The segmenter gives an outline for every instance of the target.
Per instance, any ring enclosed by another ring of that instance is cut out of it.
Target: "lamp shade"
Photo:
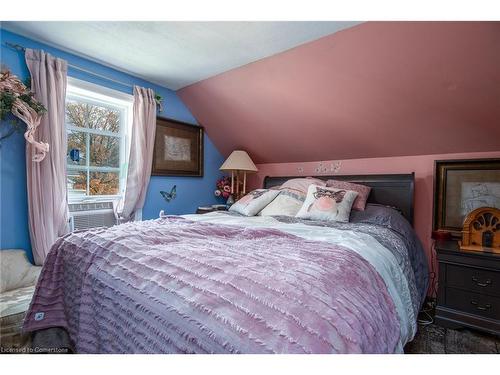
[[[219,170],[228,171],[242,171],[257,172],[258,170],[257,168],[247,153],[247,152],[240,150],[234,150],[222,165]]]

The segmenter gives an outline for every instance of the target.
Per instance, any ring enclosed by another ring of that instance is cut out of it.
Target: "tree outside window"
[[[76,95],[68,95],[66,106],[67,152],[67,178],[69,197],[73,199],[83,198],[91,196],[111,196],[120,194],[120,168],[125,146],[124,135],[124,130],[126,118],[126,108]]]

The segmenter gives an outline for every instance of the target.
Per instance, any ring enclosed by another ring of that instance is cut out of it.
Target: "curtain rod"
[[[134,86],[124,82],[110,78],[100,74],[91,71],[86,69],[79,66],[68,63],[68,66],[72,68],[80,71],[106,80],[112,82],[128,87],[132,89],[133,89]],[[17,51],[25,52],[26,48],[18,44],[8,42],[3,43],[8,47]]]

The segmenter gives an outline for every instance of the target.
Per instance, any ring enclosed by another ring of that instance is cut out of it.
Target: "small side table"
[[[196,213],[197,214],[204,214],[212,212],[221,211],[227,211],[228,209],[229,208],[225,205],[217,205],[213,206],[201,206],[197,208]]]
[[[437,257],[439,264],[439,286],[435,320],[437,324],[450,328],[457,328],[466,327],[484,331],[491,334],[500,335],[500,254],[462,250],[459,247],[457,241],[437,241],[436,246]]]

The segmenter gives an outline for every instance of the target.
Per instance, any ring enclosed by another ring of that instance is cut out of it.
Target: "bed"
[[[342,223],[297,219],[293,217],[247,217],[229,212],[217,212],[201,215],[168,216],[154,220],[123,224],[111,228],[72,233],[59,239],[48,254],[24,326],[25,331],[34,333],[34,341],[57,346],[49,337],[64,338],[76,353],[401,353],[405,344],[413,339],[416,331],[416,318],[427,290],[427,262],[421,245],[412,228],[414,175],[337,176],[333,177],[371,186],[370,212],[359,213],[348,223]],[[266,189],[280,184],[288,177],[267,177],[263,183]]]

